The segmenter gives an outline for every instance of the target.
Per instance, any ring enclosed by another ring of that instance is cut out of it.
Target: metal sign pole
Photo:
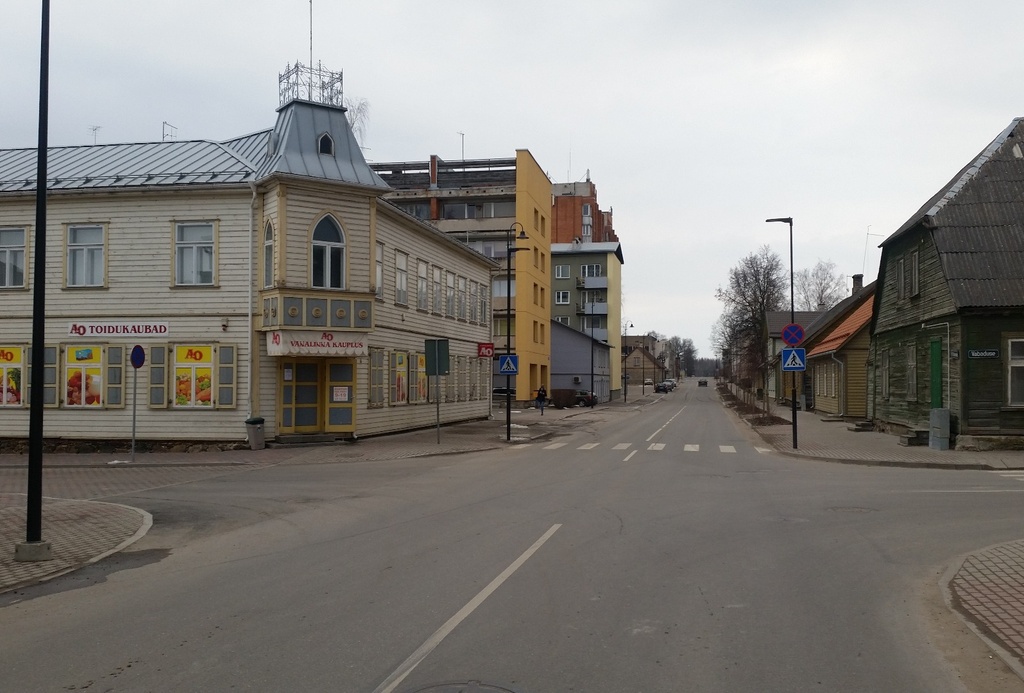
[[[136,435],[136,422],[137,400],[137,369],[133,369],[133,396],[132,419],[132,430],[131,453],[131,463],[135,463]]]

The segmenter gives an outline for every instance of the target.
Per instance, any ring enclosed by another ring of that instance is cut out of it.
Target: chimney
[[[853,285],[852,290],[852,295],[855,295],[863,289],[863,274],[852,274]]]

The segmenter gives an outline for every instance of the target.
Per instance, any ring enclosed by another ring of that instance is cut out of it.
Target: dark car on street
[[[656,384],[654,389],[655,393],[661,392],[666,393],[670,392],[671,387],[669,383],[664,381]]]
[[[698,387],[707,387],[708,383],[707,379],[703,378],[702,378],[698,380]]]
[[[593,392],[585,390],[577,390],[575,394],[575,406],[593,406],[596,402],[596,398]]]

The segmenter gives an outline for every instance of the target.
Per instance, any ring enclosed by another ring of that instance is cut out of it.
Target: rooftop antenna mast
[[[176,132],[177,128],[166,121],[162,121],[162,141],[166,141],[171,138],[172,140],[176,138]]]
[[[868,248],[869,238],[872,236],[879,237],[883,237],[885,234],[874,234],[870,233],[871,225],[868,225],[866,235],[865,242],[864,257],[862,263],[862,275],[866,270],[866,257]]]
[[[93,125],[88,128],[91,133],[93,138],[93,145],[97,145],[97,136],[98,130],[102,128],[102,126],[97,125]]]
[[[309,5],[309,43],[310,53],[309,64],[311,71],[313,67],[313,1],[310,0]],[[313,81],[311,78],[309,86],[309,93],[308,97],[310,101],[313,101]]]

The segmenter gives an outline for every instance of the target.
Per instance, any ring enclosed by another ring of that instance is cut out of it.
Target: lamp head
[[[766,219],[766,223],[777,222],[787,223],[791,225],[792,223],[792,217],[787,217],[785,218],[772,218]]]

